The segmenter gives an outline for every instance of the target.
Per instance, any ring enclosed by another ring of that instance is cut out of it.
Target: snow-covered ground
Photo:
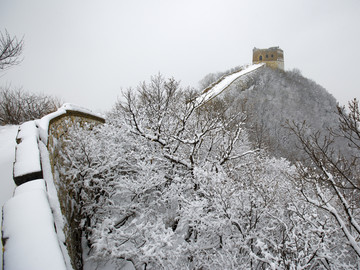
[[[18,126],[0,126],[0,202],[1,208],[7,200],[11,198],[13,194],[15,188],[15,184],[12,176],[13,164],[15,156],[15,147],[16,143],[15,139],[17,134]],[[2,221],[2,210],[0,216]],[[1,253],[1,262],[2,260],[2,251]]]

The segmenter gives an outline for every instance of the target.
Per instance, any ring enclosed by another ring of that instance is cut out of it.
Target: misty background
[[[199,87],[198,82],[209,73],[223,71],[235,66],[252,63],[252,51],[254,47],[263,48],[278,46],[284,50],[285,70],[298,69],[306,76],[324,87],[342,104],[359,95],[360,83],[357,79],[359,68],[360,56],[357,50],[360,46],[358,31],[360,23],[360,2],[356,0],[287,1],[283,0],[265,1],[206,0],[188,1],[143,0],[135,1],[48,1],[0,0],[0,29],[20,38],[24,35],[25,45],[22,63],[0,74],[0,86],[9,85],[16,88],[21,87],[27,91],[43,93],[60,97],[63,101],[77,104],[98,111],[110,109],[121,93],[122,89],[132,87],[158,73],[181,80],[183,86]]]

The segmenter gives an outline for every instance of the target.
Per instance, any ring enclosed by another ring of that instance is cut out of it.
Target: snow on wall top
[[[242,76],[250,73],[265,65],[264,63],[262,63],[258,64],[250,65],[241,70],[228,75],[226,75],[222,77],[208,89],[205,89],[201,95],[195,100],[195,106],[198,107],[204,104],[217,96],[221,93],[228,87],[236,80],[240,78]]]
[[[25,269],[34,269],[43,270],[47,269],[66,270],[63,256],[59,246],[54,226],[54,222],[51,210],[48,201],[46,193],[44,180],[41,179],[26,183],[16,188],[14,197],[7,201],[3,208],[3,238],[5,239],[4,254],[4,269]]]
[[[38,120],[30,121],[23,123],[19,128],[18,134],[16,139],[17,143],[15,154],[15,160],[13,170],[13,175],[15,183],[18,185],[22,184],[33,179],[42,178],[42,173],[39,148],[38,143],[40,138],[46,146],[48,138],[48,129],[51,121],[70,112],[79,114],[83,116],[96,119],[100,121],[106,121],[99,115],[94,113],[89,110],[73,104],[66,103],[55,112],[49,114]]]
[[[68,113],[69,112],[74,112],[97,119],[100,121],[105,122],[105,119],[100,115],[92,112],[92,111],[77,105],[72,104],[68,103],[65,103],[56,111],[45,116],[38,120],[37,119],[37,123],[40,129],[40,136],[41,140],[45,143],[46,146],[47,142],[48,132],[51,121]]]
[[[3,208],[3,228],[4,250],[4,269],[66,269],[66,263],[71,270],[70,260],[63,243],[65,239],[58,238],[61,233],[58,234],[54,229],[54,217],[49,203],[49,199],[54,200],[54,194],[49,196],[48,187],[43,180],[43,164],[47,169],[47,175],[51,170],[46,163],[42,164],[41,159],[49,159],[44,152],[47,143],[49,126],[53,120],[64,115],[73,115],[102,122],[105,122],[104,118],[84,108],[71,104],[65,104],[55,112],[45,116],[41,119],[26,122],[19,126],[18,133],[16,139],[17,144],[15,150],[15,160],[13,168],[13,177],[15,182],[18,186],[15,191],[14,197],[7,201]],[[61,212],[59,207],[56,211]]]
[[[24,140],[25,140],[30,137],[37,137],[38,135],[38,131],[34,121],[29,121],[24,123],[19,127],[18,132],[16,139],[17,143],[19,143]]]
[[[13,175],[15,183],[18,185],[22,184],[25,180],[22,179],[23,176],[28,175],[35,175],[36,178],[42,176],[41,170],[40,155],[38,144],[39,133],[34,121],[29,121],[20,125],[16,139],[17,142],[15,154],[15,160],[13,170]]]

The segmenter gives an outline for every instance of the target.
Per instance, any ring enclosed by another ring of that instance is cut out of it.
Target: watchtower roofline
[[[279,69],[284,70],[284,54],[282,48],[281,50],[278,46],[276,47],[271,47],[267,49],[259,49],[255,47],[254,46],[253,53],[253,64],[264,63],[268,66],[272,68],[276,68]]]

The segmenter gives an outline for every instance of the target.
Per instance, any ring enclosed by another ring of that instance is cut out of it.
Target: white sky
[[[110,109],[123,89],[137,86],[140,81],[147,80],[158,72],[182,81],[182,85],[198,87],[198,82],[209,73],[221,71],[252,62],[252,47],[265,48],[279,45],[284,51],[285,69],[299,68],[304,76],[312,79],[327,89],[342,104],[355,97],[360,98],[359,66],[360,62],[360,0],[354,0],[217,0],[70,0],[0,0],[0,32],[6,28],[12,35],[24,36],[25,40],[24,60],[21,64],[0,74],[0,86],[11,84],[14,87],[21,87],[25,90],[55,95],[62,98],[66,102],[70,102],[98,111]]]

